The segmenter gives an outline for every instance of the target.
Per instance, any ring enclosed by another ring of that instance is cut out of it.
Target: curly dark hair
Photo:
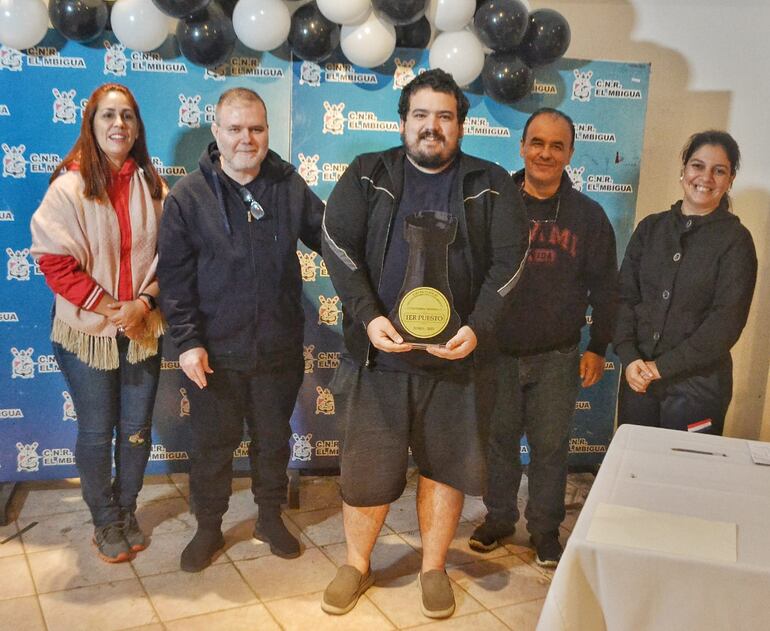
[[[468,99],[450,74],[441,69],[435,68],[421,73],[403,88],[399,101],[398,110],[401,120],[405,121],[408,113],[412,94],[424,88],[429,88],[437,92],[453,95],[456,100],[458,121],[461,126],[464,122],[470,106]]]

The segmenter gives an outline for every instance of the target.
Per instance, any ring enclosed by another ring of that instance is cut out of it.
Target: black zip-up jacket
[[[639,223],[630,240],[620,272],[620,304],[614,346],[625,366],[638,359],[654,360],[663,379],[693,373],[728,359],[730,349],[738,339],[747,319],[757,275],[757,258],[751,234],[728,209],[724,199],[718,208],[706,216],[682,215],[680,201],[664,212],[648,216]]]
[[[542,353],[578,343],[589,303],[592,308],[592,321],[587,349],[603,357],[614,333],[617,304],[617,258],[614,231],[602,207],[596,202],[575,189],[568,175],[563,172],[558,194],[558,217],[556,222],[549,221],[533,222],[530,228],[530,252],[522,278],[514,292],[514,299],[506,310],[499,329],[499,345],[504,354],[519,356]],[[522,187],[525,173],[521,170],[512,176],[517,187]]]
[[[205,347],[212,363],[229,369],[246,370],[301,359],[304,319],[301,299],[302,284],[296,248],[298,239],[320,254],[323,204],[290,164],[270,150],[263,161],[257,181],[262,180],[257,198],[267,213],[263,219],[249,221],[247,208],[233,183],[222,173],[216,144],[212,142],[199,159],[199,169],[181,179],[166,198],[159,236],[159,256],[158,273],[161,307],[169,325],[169,332],[180,353],[195,347]]]
[[[328,200],[324,218],[323,239],[324,259],[343,306],[343,328],[347,350],[356,361],[368,364],[370,347],[366,327],[372,319],[385,314],[378,292],[386,245],[403,188],[405,152],[401,146],[383,152],[364,154],[357,157],[339,180]],[[463,323],[469,325],[477,336],[480,351],[491,344],[498,318],[522,272],[528,243],[528,224],[521,198],[507,172],[493,163],[460,153],[456,189],[450,198],[466,248],[464,253],[473,307],[471,313],[459,313]]]

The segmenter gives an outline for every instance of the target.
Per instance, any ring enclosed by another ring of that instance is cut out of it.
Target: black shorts
[[[486,484],[485,446],[486,434],[478,421],[476,387],[473,371],[457,376],[436,378],[402,372],[372,371],[343,360],[331,384],[335,399],[341,444],[341,487],[344,501],[350,506],[374,506],[388,504],[399,498],[405,487],[409,448],[421,475],[471,495],[483,495]]]

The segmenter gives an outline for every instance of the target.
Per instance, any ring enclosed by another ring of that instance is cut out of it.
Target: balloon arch
[[[49,20],[65,38],[85,43],[97,38],[108,27],[125,47],[144,52],[160,47],[174,27],[180,50],[192,63],[214,68],[228,58],[237,40],[255,51],[271,51],[287,42],[294,55],[307,61],[322,62],[339,47],[349,62],[362,67],[376,67],[389,59],[396,47],[429,48],[429,65],[449,71],[460,85],[467,86],[480,76],[485,93],[498,102],[512,104],[530,93],[534,80],[534,68],[552,63],[565,54],[570,42],[570,27],[562,15],[550,9],[529,10],[527,0],[318,0],[303,5],[296,0],[77,0],[49,0],[47,10],[44,0],[0,0],[0,44],[23,51],[40,43],[46,32]]]

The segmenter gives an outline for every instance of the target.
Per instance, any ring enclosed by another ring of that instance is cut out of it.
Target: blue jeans
[[[544,533],[557,531],[565,515],[564,503],[570,430],[579,386],[579,354],[577,346],[519,358],[502,355],[497,359],[497,397],[489,428],[488,463],[488,490],[483,499],[488,510],[487,521],[505,528],[513,528],[519,517],[517,498],[522,472],[520,460],[520,442],[522,434],[526,434],[530,449],[530,462],[528,471],[529,497],[525,513],[527,528],[531,533]]]
[[[91,512],[94,526],[99,527],[119,520],[121,509],[135,510],[137,496],[142,487],[144,473],[151,449],[151,420],[160,371],[161,353],[137,364],[129,364],[126,358],[129,339],[118,337],[119,368],[112,370],[102,370],[91,368],[58,344],[53,343],[54,352],[69,389],[76,410],[78,431],[75,453],[83,497]],[[116,478],[112,479],[112,445],[113,435],[115,439],[114,457]]]

